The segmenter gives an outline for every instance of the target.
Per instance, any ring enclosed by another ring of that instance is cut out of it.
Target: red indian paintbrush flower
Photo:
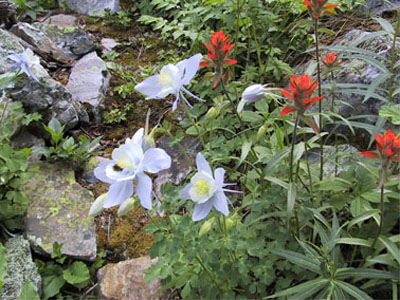
[[[319,97],[312,97],[315,90],[319,84],[311,80],[308,74],[297,77],[292,75],[290,78],[289,90],[285,89],[280,89],[281,93],[287,98],[292,101],[294,105],[287,105],[281,112],[281,116],[296,111],[299,116],[303,118],[306,123],[317,133],[319,133],[317,124],[315,122],[312,118],[304,118],[303,115],[306,110],[314,103],[319,101],[324,98],[323,96]]]
[[[229,70],[223,71],[223,68],[229,65],[237,64],[237,61],[233,59],[229,59],[228,56],[230,52],[234,47],[235,45],[229,43],[229,35],[225,35],[223,31],[219,31],[211,35],[210,41],[210,45],[204,43],[205,46],[209,51],[207,55],[200,64],[200,66],[215,67],[215,72],[212,77],[213,83],[213,88],[217,87],[219,83],[223,78],[227,78],[229,75]]]
[[[342,64],[344,62],[342,61],[338,61],[338,58],[334,52],[333,52],[325,55],[325,58],[322,59],[322,63],[328,68],[336,67]]]
[[[309,13],[313,19],[317,19],[324,13],[331,15],[335,14],[334,9],[339,5],[335,4],[330,4],[326,5],[328,0],[304,0],[304,3],[307,7]]]
[[[375,159],[382,159],[386,166],[391,160],[400,161],[400,134],[396,136],[393,132],[389,129],[384,135],[380,136],[377,134],[375,134],[375,138],[377,146],[377,152],[373,151],[367,151],[359,154]]]

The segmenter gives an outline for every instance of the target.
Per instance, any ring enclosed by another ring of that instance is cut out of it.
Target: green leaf
[[[391,252],[392,256],[393,254],[394,260],[395,258],[400,265],[400,253],[399,249],[394,242],[389,239],[385,236],[380,236],[379,239],[384,245],[390,254]]]
[[[57,276],[55,275],[52,275],[48,276],[42,277],[43,281],[43,296],[44,300],[46,300],[60,293],[60,289],[64,286],[65,282],[65,281],[62,275]]]
[[[274,298],[287,296],[295,294],[301,294],[302,292],[306,292],[310,290],[315,288],[315,286],[320,286],[324,287],[330,281],[327,279],[321,278],[317,278],[298,285],[294,287],[278,292],[268,297],[266,297],[266,299],[270,298]]]
[[[349,189],[352,185],[352,183],[351,182],[341,178],[337,177],[333,177],[325,180],[320,181],[313,185],[320,191],[335,191],[333,192],[345,191]]]
[[[353,225],[354,227],[354,225],[362,222],[371,218],[371,217],[375,217],[378,218],[379,216],[379,211],[378,209],[374,209],[365,212],[360,215],[359,215],[352,220],[348,225],[348,230],[350,230]]]
[[[362,279],[366,278],[375,279],[389,279],[398,280],[399,278],[399,274],[395,272],[390,272],[382,270],[373,269],[365,268],[340,268],[342,269],[337,269],[335,273],[335,278],[341,279],[345,279],[350,277]]]
[[[289,182],[287,197],[287,213],[289,217],[290,217],[294,208],[296,197],[296,184],[292,182],[290,184]]]
[[[390,23],[385,19],[377,17],[374,17],[373,19],[378,22],[387,33],[394,34],[395,32],[395,31],[391,23]]]
[[[0,291],[2,287],[2,282],[6,274],[7,268],[7,261],[6,252],[4,247],[0,241]]]
[[[390,78],[393,75],[390,73],[385,73],[378,75],[370,84],[367,91],[367,92],[362,102],[363,103],[369,99],[374,93],[376,88],[381,84]]]
[[[342,281],[335,281],[336,286],[337,285],[345,291],[345,292],[359,300],[373,300],[370,296],[358,288],[352,285]]]
[[[281,250],[271,250],[272,253],[279,256],[284,258],[293,263],[301,267],[309,270],[315,273],[321,273],[320,267],[316,259],[313,259],[306,256],[300,253],[299,253],[292,251],[280,249]]]
[[[69,283],[80,288],[84,287],[89,280],[90,279],[90,275],[89,270],[85,263],[84,263],[80,261],[76,261],[71,265],[67,268],[67,269],[63,271],[63,278]]]
[[[40,300],[39,294],[31,282],[27,281],[23,286],[20,295],[18,296],[18,300]]]
[[[340,238],[336,240],[336,243],[339,244],[358,245],[361,246],[369,247],[371,246],[371,242],[368,241],[363,239],[355,238]]]
[[[251,141],[247,141],[243,143],[241,150],[241,155],[240,159],[235,167],[235,169],[241,165],[242,163],[246,158],[251,148],[252,144],[252,142]]]
[[[394,124],[395,125],[400,125],[400,104],[396,104],[398,105],[386,105],[382,106],[379,112],[379,115],[386,118],[390,120],[390,122]],[[400,93],[400,88],[398,88],[399,90]]]

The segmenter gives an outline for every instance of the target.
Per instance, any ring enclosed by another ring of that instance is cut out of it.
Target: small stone
[[[50,17],[43,22],[43,24],[48,25],[53,25],[61,27],[75,27],[75,24],[77,19],[75,16],[71,15],[62,14],[58,14]]]
[[[103,38],[100,43],[104,49],[103,49],[102,53],[105,54],[109,52],[114,48],[120,44],[113,39],[109,38]]]
[[[25,283],[31,282],[38,292],[40,294],[41,284],[41,279],[36,266],[32,259],[31,250],[28,241],[21,236],[15,236],[7,241],[5,248],[7,255],[7,272],[3,282],[3,287],[0,291],[0,299],[5,300],[14,300],[18,298]]]
[[[150,299],[154,300],[161,299],[166,299],[168,295],[167,292],[161,292],[161,280],[157,279],[151,282],[147,282],[144,278],[145,273],[149,267],[157,262],[157,259],[152,259],[148,256],[144,256],[139,258],[120,262],[116,264],[109,264],[98,270],[97,276],[99,284],[99,296],[101,299],[118,300],[145,300]]]
[[[73,98],[80,102],[89,104],[93,115],[96,122],[101,122],[101,111],[103,108],[103,101],[109,85],[110,76],[107,70],[105,62],[101,58],[97,56],[96,52],[93,52],[86,55],[79,60],[72,70],[66,89],[72,94]]]

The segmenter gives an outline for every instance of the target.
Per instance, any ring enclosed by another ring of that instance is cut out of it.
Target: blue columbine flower
[[[13,51],[9,52],[12,53],[6,57],[16,62],[9,68],[9,71],[15,71],[15,70],[24,72],[27,76],[33,79],[38,82],[41,82],[33,72],[32,70],[35,66],[40,64],[40,59],[36,56],[34,54],[31,49],[27,48],[21,54],[17,54],[17,53]]]
[[[231,184],[224,184],[224,178],[225,170],[222,168],[217,168],[213,174],[210,166],[201,153],[198,153],[196,159],[196,163],[198,171],[191,179],[191,183],[187,184],[183,190],[179,194],[182,199],[190,199],[196,203],[194,209],[192,217],[193,221],[198,221],[204,219],[209,213],[213,207],[226,216],[229,214],[228,204],[228,200],[223,191],[232,192],[238,192],[233,190],[225,189],[224,187]]]
[[[134,186],[133,181],[136,181],[136,193],[142,206],[147,209],[152,209],[151,193],[152,191],[152,182],[150,177],[143,172],[156,173],[162,170],[170,168],[171,162],[171,158],[163,149],[155,148],[143,149],[143,129],[140,129],[131,139],[127,139],[125,143],[112,152],[112,160],[102,162],[94,171],[95,176],[102,181],[111,184],[106,196],[98,200],[103,208],[107,208],[118,205],[127,200],[133,195]]]
[[[180,97],[186,102],[189,107],[191,107],[191,105],[184,95],[183,92],[200,101],[206,101],[194,95],[183,86],[188,85],[197,72],[201,60],[203,56],[201,54],[197,54],[189,58],[181,61],[175,65],[173,64],[168,64],[161,69],[160,74],[151,76],[135,86],[135,90],[147,96],[146,99],[161,99],[166,97],[171,94],[175,95],[175,100],[173,104],[172,111],[176,110]]]

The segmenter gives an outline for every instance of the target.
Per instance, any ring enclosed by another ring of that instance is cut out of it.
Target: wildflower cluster
[[[327,0],[304,0],[304,3],[307,7],[307,9],[310,15],[313,19],[318,19],[321,15],[325,13],[326,14],[331,15],[335,14],[334,9],[339,5],[335,4],[327,4]]]
[[[396,136],[390,128],[385,134],[381,136],[375,133],[375,136],[377,151],[365,151],[360,154],[373,159],[381,159],[386,167],[390,161],[400,161],[400,134]]]

